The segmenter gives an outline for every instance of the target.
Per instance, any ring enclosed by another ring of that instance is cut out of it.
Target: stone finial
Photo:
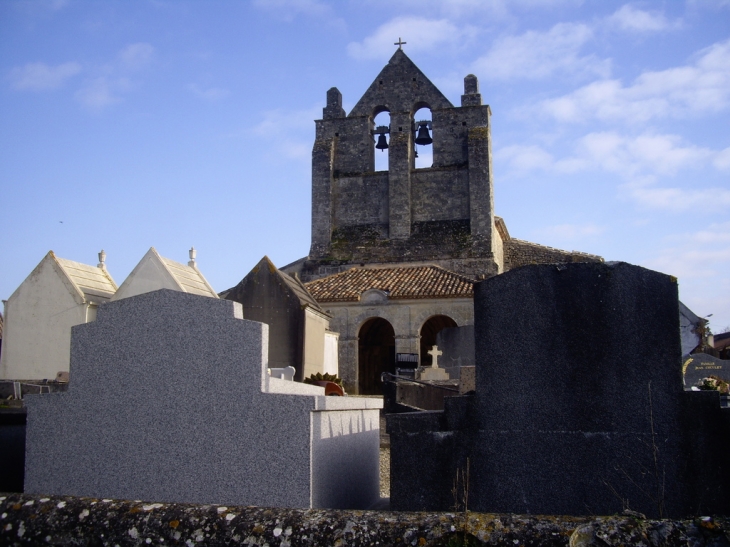
[[[342,106],[342,94],[336,87],[332,87],[327,92],[327,105],[323,110],[323,118],[340,118],[345,117],[345,112]]]
[[[192,247],[189,251],[189,257],[190,259],[188,263],[188,266],[195,268],[196,268],[196,257],[197,253],[196,248]]]
[[[103,270],[106,270],[105,262],[106,256],[106,252],[102,249],[98,254],[99,263],[98,263],[97,267]]]
[[[479,106],[482,104],[482,100],[479,88],[479,83],[477,78],[474,74],[469,74],[464,79],[464,95],[462,95],[462,106]]]

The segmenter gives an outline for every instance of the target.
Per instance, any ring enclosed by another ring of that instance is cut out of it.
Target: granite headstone
[[[272,377],[267,374],[267,325],[243,319],[239,303],[162,289],[100,306],[96,321],[72,328],[71,379],[68,392],[28,397],[25,492],[168,502],[208,503],[309,508],[366,508],[379,499],[379,399],[326,397],[322,388]]]
[[[398,510],[450,510],[461,496],[458,477],[469,471],[468,502],[470,510],[501,513],[586,515],[616,513],[628,508],[655,517],[729,512],[730,503],[730,413],[721,407],[718,392],[684,392],[682,383],[677,282],[669,276],[625,263],[577,263],[527,266],[488,279],[475,286],[476,393],[447,398],[444,412],[403,413],[386,417],[391,443],[391,508]]]
[[[715,376],[727,382],[730,382],[730,361],[716,358],[714,356],[702,353],[696,353],[685,357],[683,365],[684,381],[685,389],[690,389],[703,379],[711,376]]]

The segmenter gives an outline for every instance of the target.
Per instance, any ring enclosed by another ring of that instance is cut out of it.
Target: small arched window
[[[414,124],[415,168],[428,168],[432,167],[433,161],[433,149],[432,114],[430,108],[425,106],[418,109],[414,114]]]

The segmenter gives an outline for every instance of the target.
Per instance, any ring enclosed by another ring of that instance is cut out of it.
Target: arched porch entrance
[[[427,353],[436,343],[437,334],[445,328],[457,327],[456,322],[451,318],[445,315],[435,315],[428,319],[421,328],[420,337],[420,360],[421,366],[431,366],[432,362],[432,356]]]
[[[358,339],[358,394],[377,395],[382,395],[382,384],[380,378],[383,372],[395,373],[395,336],[393,327],[387,320],[375,317],[367,320],[360,329]]]

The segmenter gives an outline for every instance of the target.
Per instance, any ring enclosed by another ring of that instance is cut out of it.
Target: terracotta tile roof
[[[358,301],[361,293],[369,289],[377,289],[388,292],[389,299],[444,298],[473,297],[473,280],[436,266],[421,266],[419,267],[370,268],[353,268],[343,272],[309,282],[304,285],[318,302]]]

